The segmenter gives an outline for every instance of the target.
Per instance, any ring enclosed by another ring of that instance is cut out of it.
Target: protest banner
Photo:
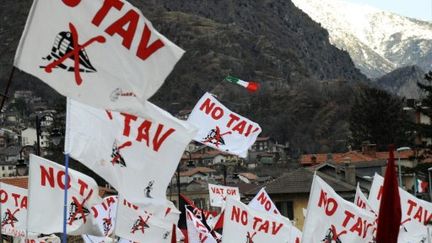
[[[149,20],[144,17],[140,10],[124,0],[74,0],[52,1],[34,0],[19,44],[15,56],[14,65],[23,71],[36,76],[63,95],[74,98],[80,101],[100,108],[123,111],[140,110],[143,103],[157,91],[182,55],[184,51],[155,30]]]
[[[237,155],[244,158],[247,156],[247,151],[255,142],[258,136],[261,132],[261,127],[256,123],[231,111],[222,104],[214,97],[210,93],[206,93],[197,103],[194,108],[187,121],[200,129],[194,139],[194,140],[212,148],[228,153]]]
[[[229,198],[234,198],[234,199],[239,201],[240,199],[240,192],[238,188],[237,187],[233,187],[217,185],[208,183],[209,192],[210,204],[211,206],[218,207],[223,207],[228,197]]]
[[[302,237],[302,242],[344,242],[357,243],[372,242],[376,228],[375,215],[370,212],[359,207],[353,203],[345,200],[341,197],[326,183],[319,177],[315,175],[312,185]]]
[[[239,201],[229,198],[228,197],[226,208],[225,206],[224,221],[224,226],[222,238],[222,243],[233,243],[244,242],[251,243],[255,242],[278,243],[286,243],[290,242],[291,228],[280,219],[272,214],[255,210],[250,208]]]

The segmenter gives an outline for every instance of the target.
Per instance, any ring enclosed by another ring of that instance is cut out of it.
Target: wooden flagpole
[[[8,96],[7,96],[10,86],[15,70],[16,69],[15,66],[13,66],[9,76],[8,83],[7,81],[6,88],[4,94],[1,94],[2,98],[2,100],[0,106],[0,114],[2,110],[6,100]]]

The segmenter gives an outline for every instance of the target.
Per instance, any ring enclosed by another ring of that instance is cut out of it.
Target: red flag
[[[220,214],[218,219],[216,223],[213,228],[214,231],[221,231],[223,229],[224,219],[224,209]]]
[[[389,146],[389,157],[385,174],[382,196],[379,213],[378,220],[377,234],[376,243],[397,243],[398,238],[401,219],[401,206],[398,185],[397,177],[395,169],[394,148],[393,146]]]
[[[172,234],[171,243],[177,243],[176,230],[177,228],[175,224],[173,224],[172,229]]]
[[[202,219],[203,224],[209,229],[209,232],[211,230],[206,221],[206,220],[210,215],[215,216],[218,214],[216,212],[204,210],[197,207],[191,199],[182,194],[180,194],[179,201],[179,209],[181,212],[178,225],[179,229],[181,230],[185,237],[184,242],[186,243],[190,242],[188,240],[187,228],[186,223],[186,213],[185,206],[188,206],[189,210],[190,210],[195,213],[196,210],[202,213],[203,216]]]

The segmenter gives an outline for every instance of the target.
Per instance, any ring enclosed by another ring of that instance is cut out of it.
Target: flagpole
[[[66,110],[66,122],[65,135],[68,139],[67,140],[65,139],[64,151],[65,168],[64,199],[63,221],[63,226],[62,243],[67,243],[67,208],[68,207],[67,200],[68,196],[69,174],[69,153],[70,149],[69,144],[69,137],[68,131],[70,115],[70,102],[71,104],[70,98],[67,97]]]
[[[3,243],[3,240],[2,227],[4,225],[0,224],[0,240],[1,238],[0,242]],[[1,212],[2,212],[2,208],[3,208],[1,204],[3,203],[0,203],[0,217],[0,219],[3,214]],[[0,184],[1,186],[1,182]]]
[[[62,243],[67,243],[67,209],[68,205],[67,202],[68,194],[69,176],[68,172],[69,168],[69,153],[65,153],[65,173],[64,200],[63,220],[63,226]]]
[[[180,178],[180,161],[179,163],[176,170],[176,178],[177,186],[177,190],[178,198],[177,196],[178,207],[180,207],[180,195],[181,191]]]
[[[117,221],[118,213],[121,201],[120,200],[120,195],[118,192],[117,197],[117,204],[114,223],[115,223],[114,226],[112,233],[113,242],[116,242],[116,235]]]
[[[30,182],[32,181],[31,174],[32,174],[30,168],[30,157],[29,160],[28,173],[28,193],[27,198],[30,199],[32,197],[31,194],[32,191],[31,190]],[[26,220],[25,237],[25,242],[27,242],[28,238],[28,234],[29,216],[29,207],[27,207],[26,216]],[[29,156],[33,156],[35,155],[31,155]]]
[[[16,66],[13,66],[8,80],[4,94],[0,94],[3,96],[2,101],[0,105],[0,114],[2,110],[5,102],[7,98],[7,93],[8,93],[11,82],[16,68],[14,67]]]
[[[118,193],[117,198],[117,205],[116,210],[115,217],[113,221],[114,222],[114,226],[112,231],[111,236],[107,236],[110,237],[111,237],[114,243],[116,242],[116,235],[115,233],[117,225],[118,210],[120,205],[120,197]]]

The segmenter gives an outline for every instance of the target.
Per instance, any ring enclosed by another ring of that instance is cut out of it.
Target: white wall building
[[[32,128],[27,128],[21,131],[21,145],[23,146],[30,145],[34,145],[37,141],[36,129]]]
[[[16,175],[16,166],[13,164],[7,163],[4,163],[0,164],[0,177],[2,178],[7,177],[11,177]]]

